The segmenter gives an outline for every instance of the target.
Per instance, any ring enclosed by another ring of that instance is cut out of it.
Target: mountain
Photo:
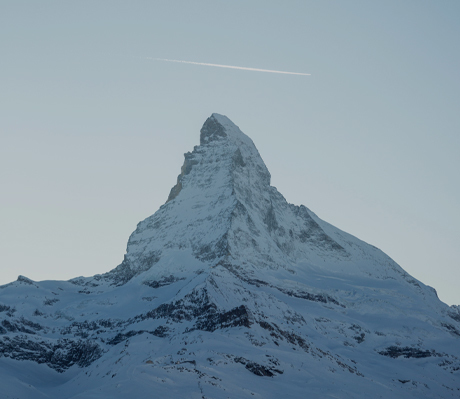
[[[153,215],[140,222],[129,238],[125,257],[121,264],[105,274],[62,281],[33,281],[21,275],[17,281],[0,287],[0,371],[3,398],[124,398],[128,397],[189,398],[338,398],[458,398],[460,394],[460,308],[441,303],[434,290],[412,277],[380,250],[326,223],[306,207],[289,204],[270,182],[270,174],[251,139],[225,116],[213,114],[202,126],[199,145],[186,154],[181,172],[164,205]]]

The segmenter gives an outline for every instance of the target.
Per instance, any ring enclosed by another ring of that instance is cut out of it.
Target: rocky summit
[[[380,250],[326,223],[306,207],[289,204],[270,182],[270,174],[251,139],[225,116],[213,114],[202,126],[199,145],[186,155],[180,174],[165,203],[157,212],[140,222],[129,238],[125,257],[119,266],[104,274],[63,281],[33,281],[21,275],[15,282],[0,287],[0,381],[2,398],[233,398],[460,398],[460,307],[449,307],[438,299],[435,290],[412,277]]]

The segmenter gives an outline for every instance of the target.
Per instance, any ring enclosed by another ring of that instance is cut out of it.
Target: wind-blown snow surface
[[[224,116],[213,114],[201,129],[200,145],[186,155],[181,173],[166,202],[155,214],[140,222],[128,241],[127,252],[121,265],[106,274],[66,281],[35,282],[20,276],[16,282],[0,287],[0,373],[2,398],[122,398],[131,397],[224,398],[333,397],[432,398],[460,396],[460,313],[458,307],[449,307],[437,299],[435,290],[414,279],[380,250],[326,223],[305,207],[288,204],[280,193],[270,185],[270,175],[252,141]]]

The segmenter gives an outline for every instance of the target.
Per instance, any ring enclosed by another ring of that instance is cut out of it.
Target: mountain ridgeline
[[[34,281],[22,276],[15,282],[0,287],[0,369],[5,398],[125,398],[132,394],[142,398],[151,391],[159,398],[268,398],[331,397],[432,398],[460,396],[460,309],[441,303],[434,290],[412,277],[380,250],[324,222],[306,207],[289,204],[270,182],[270,174],[252,140],[225,116],[214,114],[202,126],[199,145],[187,153],[180,174],[165,203],[156,213],[140,222],[129,238],[125,257],[120,265],[104,274],[63,281]]]

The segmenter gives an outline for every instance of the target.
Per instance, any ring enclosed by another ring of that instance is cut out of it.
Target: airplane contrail
[[[275,73],[280,74],[299,75],[308,76],[312,74],[307,73],[303,73],[283,71],[270,70],[254,68],[234,66],[217,64],[205,63],[196,62],[180,60],[164,59],[161,58],[145,57],[145,59],[160,61],[172,62],[189,64],[207,66],[233,69],[244,70],[259,72]]]

